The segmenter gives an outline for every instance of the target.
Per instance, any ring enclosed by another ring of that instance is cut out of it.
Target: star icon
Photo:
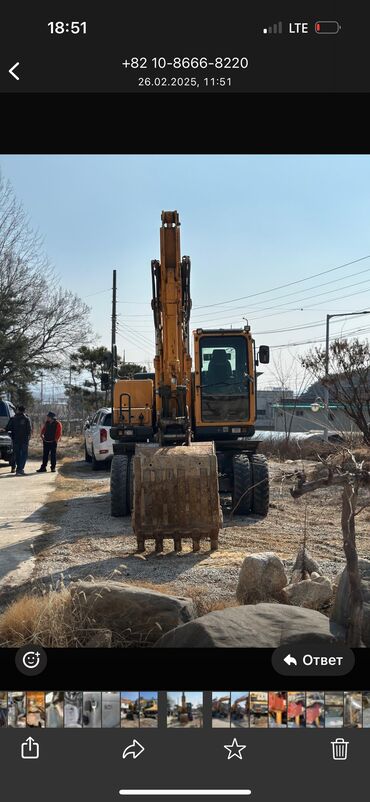
[[[243,755],[242,757],[241,751],[245,749],[247,747],[244,745],[239,745],[236,738],[234,738],[231,745],[224,745],[224,748],[228,750],[229,754],[228,755],[228,760],[234,757],[237,757],[238,759],[242,759]]]

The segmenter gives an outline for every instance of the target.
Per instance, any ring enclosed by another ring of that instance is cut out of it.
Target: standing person
[[[32,431],[30,418],[25,413],[25,406],[19,405],[14,416],[10,418],[5,429],[11,434],[13,445],[13,459],[11,467],[12,473],[16,472],[16,476],[25,475],[25,465],[28,458],[28,451],[29,441]]]
[[[50,411],[47,415],[46,420],[41,429],[41,437],[43,441],[43,460],[41,465],[37,472],[46,472],[49,455],[50,453],[50,461],[51,471],[55,473],[56,463],[57,444],[62,434],[62,426],[61,422],[57,420],[55,413]]]

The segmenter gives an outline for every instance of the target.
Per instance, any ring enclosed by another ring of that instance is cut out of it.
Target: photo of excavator
[[[230,691],[228,692],[217,691],[212,693],[212,727],[230,727],[230,717],[231,695]]]
[[[153,374],[137,374],[131,379],[115,379],[113,388],[111,436],[114,442],[111,470],[111,512],[113,516],[126,516],[132,513],[132,522],[139,552],[145,551],[147,539],[154,539],[156,552],[162,552],[164,539],[173,539],[175,551],[181,551],[183,539],[191,539],[194,551],[199,551],[201,540],[209,540],[211,550],[218,549],[218,536],[222,521],[220,493],[231,495],[233,514],[267,516],[269,500],[268,466],[264,456],[257,454],[259,441],[252,439],[256,417],[257,365],[269,362],[269,347],[260,345],[257,353],[249,325],[236,329],[196,329],[193,334],[193,359],[190,350],[190,316],[192,303],[190,293],[190,257],[181,255],[179,215],[177,211],[164,211],[161,218],[160,239],[160,261],[152,260],[152,302],[156,351]]]
[[[231,692],[231,708],[230,712],[231,718],[231,727],[249,727],[249,692],[245,692],[240,695],[240,692]]]

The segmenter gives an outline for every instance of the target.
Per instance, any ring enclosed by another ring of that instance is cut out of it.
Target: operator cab
[[[246,338],[242,335],[218,336],[206,335],[201,337],[199,342],[200,354],[201,402],[201,420],[207,422],[248,420],[250,416],[249,405],[249,389],[248,352]]]

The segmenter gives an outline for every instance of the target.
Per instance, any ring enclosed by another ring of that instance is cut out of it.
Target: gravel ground
[[[268,517],[262,520],[254,516],[230,518],[230,499],[223,499],[224,525],[220,534],[218,552],[210,552],[208,543],[204,541],[199,554],[192,554],[190,542],[181,553],[174,553],[172,543],[167,540],[163,556],[155,555],[153,541],[144,555],[135,555],[136,543],[129,518],[119,519],[110,517],[109,476],[107,471],[93,472],[90,466],[75,458],[67,458],[57,476],[56,488],[43,508],[44,535],[35,545],[36,561],[33,579],[55,587],[62,573],[66,582],[78,578],[110,578],[138,584],[146,584],[163,591],[192,596],[206,609],[234,601],[240,565],[247,553],[269,550],[279,554],[289,572],[302,539],[306,520],[308,549],[320,564],[323,573],[332,579],[344,565],[340,521],[340,489],[320,490],[297,500],[292,499],[289,492],[294,471],[302,468],[302,462],[270,462],[271,486],[270,508]],[[357,539],[359,556],[368,556],[370,535],[370,514],[366,510],[357,517]],[[316,463],[305,461],[305,469],[310,471]]]

